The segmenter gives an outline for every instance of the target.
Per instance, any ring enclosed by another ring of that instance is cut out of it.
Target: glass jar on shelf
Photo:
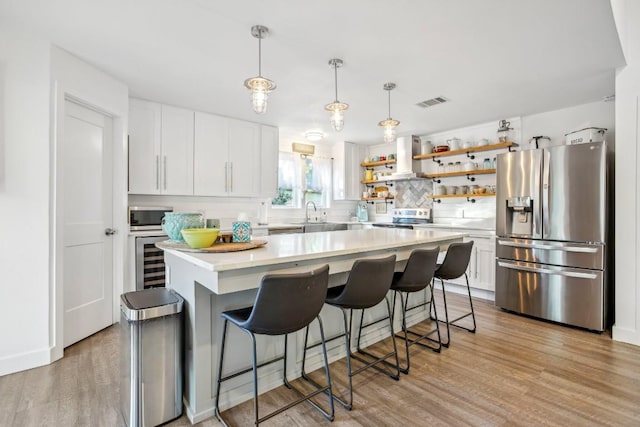
[[[453,162],[449,162],[446,167],[446,173],[450,173],[455,171],[455,167]]]
[[[504,120],[499,121],[499,126],[497,132],[498,139],[498,143],[502,143],[513,142],[513,133],[512,135],[513,128],[510,127],[510,122]]]

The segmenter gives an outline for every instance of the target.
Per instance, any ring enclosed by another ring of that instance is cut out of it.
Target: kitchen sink
[[[334,223],[322,222],[318,223],[312,222],[302,224],[304,233],[332,231],[347,230],[348,228],[347,224],[343,223]]]
[[[269,229],[269,235],[276,234],[307,233],[318,232],[346,230],[348,230],[348,225],[344,223],[318,222],[304,222],[302,223],[297,223],[293,224],[289,227],[280,227],[272,229]]]

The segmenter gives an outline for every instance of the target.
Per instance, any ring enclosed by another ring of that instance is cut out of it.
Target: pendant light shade
[[[339,131],[343,130],[344,124],[344,112],[349,108],[348,104],[338,101],[337,76],[337,69],[343,65],[343,60],[335,58],[329,61],[329,65],[334,68],[335,86],[335,102],[325,105],[325,110],[331,112],[331,116],[330,121],[332,126],[334,130]]]
[[[253,37],[258,38],[259,44],[259,56],[258,60],[259,64],[259,69],[258,76],[246,79],[244,83],[244,86],[251,91],[251,99],[253,110],[258,114],[265,114],[267,107],[268,94],[276,88],[276,86],[274,82],[261,76],[261,40],[269,34],[269,30],[267,27],[260,25],[256,25],[251,28],[251,33]]]
[[[396,87],[395,83],[386,83],[382,88],[388,92],[388,115],[387,119],[383,120],[378,123],[379,126],[383,127],[384,131],[384,142],[390,143],[396,141],[396,128],[400,123],[399,121],[391,118],[390,109],[390,92]]]

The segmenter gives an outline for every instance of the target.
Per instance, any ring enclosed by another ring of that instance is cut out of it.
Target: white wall
[[[127,88],[89,65],[56,48],[52,48],[50,43],[26,34],[2,22],[0,26],[0,237],[0,298],[4,303],[0,315],[0,376],[46,364],[62,356],[61,317],[56,318],[56,300],[54,251],[56,235],[54,225],[55,195],[60,189],[54,187],[57,98],[69,94],[115,116],[114,134],[119,135],[120,143],[113,149],[118,162],[114,163],[114,175],[119,177],[113,189],[121,194],[113,213],[120,218],[121,229],[125,229],[126,215],[126,157],[125,145],[128,98]],[[119,273],[115,281],[121,289],[124,275],[122,263],[125,238],[121,238],[115,267]]]
[[[49,92],[50,51],[48,43],[35,39],[4,23],[0,23],[0,248],[0,299],[3,303],[0,312],[0,375],[49,363],[49,216],[49,157],[50,153],[49,136]]]
[[[522,140],[521,144],[522,149],[535,149],[535,144],[529,142],[533,136],[546,136],[551,138],[551,142],[544,140],[540,140],[540,148],[552,145],[561,145],[565,143],[565,134],[588,127],[608,128],[605,138],[609,146],[609,150],[613,151],[615,140],[615,103],[598,101],[562,109],[522,117]]]
[[[613,329],[613,339],[640,345],[640,256],[638,244],[640,237],[640,172],[638,166],[640,162],[640,151],[637,147],[640,143],[640,27],[640,3],[636,0],[612,0],[612,5],[627,64],[616,72],[616,129],[617,135],[616,164],[616,209],[615,218],[616,258],[615,262],[616,288],[616,317]]]

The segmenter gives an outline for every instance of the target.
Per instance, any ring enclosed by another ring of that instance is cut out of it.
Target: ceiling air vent
[[[430,107],[450,101],[446,98],[441,96],[433,98],[423,101],[416,104],[418,106],[422,108],[426,108]]]

